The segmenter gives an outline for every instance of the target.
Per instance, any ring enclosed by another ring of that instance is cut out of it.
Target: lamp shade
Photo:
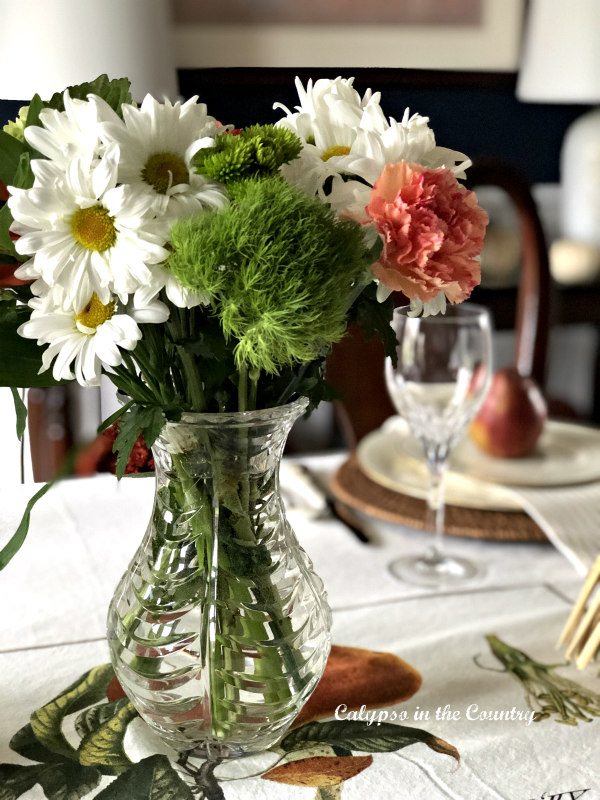
[[[74,84],[92,80],[100,74],[107,73],[110,78],[128,77],[131,81],[133,98],[140,101],[148,91],[160,99],[165,95],[174,98],[177,94],[176,75],[171,53],[171,24],[167,0],[6,0],[0,0],[0,15],[2,31],[2,45],[0,49],[0,99],[28,100],[37,92],[45,101],[55,92]]]
[[[519,99],[538,102],[593,103],[600,101],[600,0],[530,0],[516,93]]]

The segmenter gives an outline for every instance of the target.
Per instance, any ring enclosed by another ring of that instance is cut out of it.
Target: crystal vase
[[[290,725],[320,679],[329,653],[331,616],[323,587],[288,523],[279,493],[279,465],[285,441],[292,425],[306,407],[305,399],[284,406],[265,410],[216,414],[184,414],[180,422],[166,424],[153,449],[156,471],[156,489],[152,516],[142,543],[117,588],[108,613],[108,635],[112,661],[119,681],[143,719],[175,750],[218,760],[261,751],[273,745]]]

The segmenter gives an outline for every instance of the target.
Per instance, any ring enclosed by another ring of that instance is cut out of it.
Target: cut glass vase
[[[279,491],[279,465],[285,441],[293,423],[307,407],[305,399],[268,410],[215,414],[184,414],[179,423],[167,422],[153,449],[156,471],[156,488],[153,511],[144,539],[116,590],[108,613],[108,635],[112,662],[121,685],[144,720],[177,752],[219,760],[259,752],[273,745],[289,727],[322,676],[330,647],[331,616],[322,584],[286,519]]]

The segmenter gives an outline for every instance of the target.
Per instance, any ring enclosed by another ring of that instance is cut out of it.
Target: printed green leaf
[[[103,767],[107,771],[117,775],[128,770],[132,763],[126,754],[123,746],[126,729],[130,722],[137,716],[137,712],[132,704],[128,701],[112,716],[83,738],[78,751],[79,762],[85,766]]]
[[[98,770],[82,766],[71,762],[47,766],[39,776],[38,780],[48,800],[79,800],[97,787],[101,779],[101,774]]]
[[[339,784],[329,787],[319,787],[315,796],[315,800],[341,800],[343,784]]]
[[[16,429],[17,437],[20,441],[24,435],[27,419],[27,408],[20,394],[18,389],[14,387],[10,387],[12,393],[16,416]]]
[[[119,713],[128,702],[127,698],[121,698],[115,701],[102,703],[92,706],[81,713],[77,718],[75,722],[75,727],[76,731],[82,739],[99,729],[105,723]]]
[[[325,744],[344,747],[349,750],[375,753],[380,752],[393,752],[421,741],[434,751],[451,756],[460,764],[460,756],[455,747],[430,733],[416,728],[384,723],[375,726],[362,721],[341,720],[322,723],[313,722],[296,729],[287,734],[281,742],[281,747],[287,752],[305,748],[311,744]]]
[[[135,764],[125,773],[120,776],[96,796],[96,800],[194,800],[191,790],[178,775],[165,755],[156,755],[147,758]]]
[[[0,800],[15,800],[34,786],[38,781],[40,775],[46,767],[42,765],[25,765],[0,764]]]
[[[65,717],[103,699],[108,685],[114,676],[114,672],[111,664],[105,664],[91,669],[54,699],[31,715],[31,724],[34,734],[39,741],[52,752],[62,755],[71,760],[78,761],[78,752],[69,744],[62,731],[62,722]]]
[[[64,763],[64,757],[49,750],[35,737],[31,724],[28,723],[15,734],[10,741],[9,745],[12,750],[22,756],[33,761],[45,763]]]
[[[78,800],[97,787],[101,779],[101,775],[97,770],[83,767],[77,764],[63,762],[55,764],[42,764],[25,766],[9,764],[0,764],[0,800],[16,800],[36,784],[40,784],[48,800]]]

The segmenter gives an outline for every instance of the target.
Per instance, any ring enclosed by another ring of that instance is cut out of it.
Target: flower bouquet
[[[129,453],[141,434],[154,452],[157,485],[154,507],[146,535],[115,595],[109,614],[109,642],[116,672],[141,715],[180,751],[198,748],[231,756],[266,746],[285,730],[319,680],[329,648],[329,614],[322,586],[288,526],[278,493],[278,464],[292,421],[332,394],[324,379],[325,358],[352,322],[359,321],[368,336],[379,335],[389,356],[395,353],[390,292],[403,291],[416,314],[437,313],[467,297],[480,278],[478,259],[487,219],[473,195],[458,182],[469,162],[462,154],[437,147],[426,117],[405,115],[401,122],[385,118],[378,94],[358,95],[350,79],[320,80],[298,88],[300,105],[293,112],[277,104],[282,116],[274,125],[255,125],[241,131],[215,121],[195,96],[183,104],[146,97],[139,107],[131,102],[128,81],[100,77],[91,83],[72,87],[44,102],[37,96],[0,135],[0,176],[9,196],[0,211],[0,248],[13,281],[4,283],[0,301],[0,383],[13,388],[21,420],[24,414],[15,388],[69,381],[96,386],[104,373],[124,397],[122,409],[102,426],[118,421],[116,474],[122,477]],[[25,539],[29,506],[22,525],[0,554],[0,567],[7,564]]]

